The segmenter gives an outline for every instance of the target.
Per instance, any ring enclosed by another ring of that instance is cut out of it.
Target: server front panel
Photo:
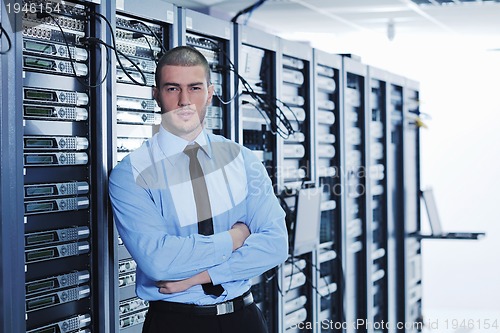
[[[405,235],[420,232],[420,189],[419,148],[419,95],[418,84],[407,79],[403,93],[403,106],[405,118],[404,129],[404,147],[405,197]],[[412,323],[411,328],[406,332],[421,332],[423,320],[422,315],[422,277],[421,264],[422,260],[421,247],[421,240],[409,237],[405,239],[405,312],[406,321]]]
[[[90,37],[89,13],[95,10],[94,6],[71,2],[25,0],[22,6],[52,8],[51,12],[23,11],[22,48],[23,78],[22,96],[24,181],[25,270],[26,314],[26,328],[29,333],[48,331],[87,332],[93,330],[93,304],[95,300],[93,258],[97,255],[92,235],[95,223],[93,216],[96,194],[92,184],[93,158],[91,148],[96,137],[91,125],[95,111],[94,107],[95,97],[91,85],[93,76],[89,74],[96,64],[82,38]]]
[[[276,183],[276,136],[279,135],[277,128],[276,111],[276,94],[275,89],[276,75],[275,58],[277,53],[273,50],[268,50],[253,46],[244,44],[240,46],[238,63],[239,67],[238,73],[240,77],[241,95],[239,98],[238,117],[240,121],[242,139],[240,140],[243,145],[251,150],[255,153],[265,166],[274,184]]]
[[[347,332],[353,332],[352,323],[356,323],[358,319],[366,319],[366,308],[367,304],[366,285],[367,274],[366,265],[367,238],[366,231],[366,197],[369,185],[366,180],[366,169],[365,120],[365,103],[366,67],[351,58],[343,57],[344,81],[344,150],[345,155],[343,176],[345,180],[343,188],[344,192],[344,216],[343,269],[345,285],[344,298],[344,309],[345,321],[352,324],[347,326]],[[366,332],[366,325],[359,325],[359,332]]]
[[[276,118],[280,120],[285,130],[277,140],[277,185],[278,193],[285,208],[287,223],[289,231],[289,242],[290,256],[283,267],[283,279],[282,290],[284,290],[281,316],[283,332],[305,332],[308,328],[304,323],[315,323],[317,282],[315,274],[317,246],[310,244],[302,244],[296,232],[297,224],[306,222],[296,220],[298,194],[301,189],[309,184],[316,185],[314,177],[315,162],[313,156],[313,129],[314,119],[312,111],[312,49],[299,43],[281,40],[277,72],[278,82],[278,104]]]
[[[231,71],[234,67],[233,50],[232,42],[233,30],[231,23],[216,19],[207,15],[192,11],[187,9],[179,8],[180,37],[181,44],[193,47],[202,53],[208,61],[211,71],[210,77],[214,90],[214,94],[211,105],[207,107],[204,123],[204,127],[207,131],[233,139],[234,135],[233,103],[235,96],[233,89],[232,76]]]
[[[283,53],[281,57],[281,79],[279,103],[281,103],[280,112],[277,116],[287,120],[291,127],[285,134],[278,149],[281,150],[281,157],[279,161],[278,170],[279,184],[284,189],[295,190],[300,189],[304,181],[311,180],[313,164],[312,160],[311,143],[311,134],[310,127],[311,123],[310,94],[311,83],[309,79],[311,59],[304,59]]]
[[[276,113],[276,55],[278,44],[278,37],[244,26],[235,26],[235,33],[237,37],[235,45],[235,86],[235,90],[238,94],[235,116],[237,123],[237,134],[236,141],[253,151],[265,167],[275,189],[276,181],[276,138],[279,134],[276,129],[277,124]],[[277,320],[278,316],[278,305],[281,301],[277,286],[280,274],[276,268],[271,270],[252,280],[252,291],[257,304],[265,316],[270,332],[276,332],[278,328]]]
[[[369,172],[368,179],[370,187],[370,197],[369,225],[367,225],[367,233],[370,233],[370,241],[367,245],[367,270],[369,275],[367,281],[368,298],[368,306],[367,313],[369,321],[378,325],[369,328],[369,332],[388,332],[387,327],[378,323],[388,323],[388,277],[391,272],[388,271],[387,250],[387,182],[386,178],[387,166],[386,118],[387,110],[387,79],[385,73],[374,68],[369,68],[369,90],[370,95],[369,108],[369,118],[366,123],[369,131],[368,143],[370,147],[368,161],[368,168]]]
[[[116,9],[115,33],[116,53],[116,82],[115,86],[116,102],[115,146],[113,146],[116,164],[158,132],[162,119],[160,107],[153,97],[153,87],[156,86],[155,79],[156,65],[163,54],[174,44],[173,29],[175,15],[176,11],[173,5],[158,2],[154,4],[158,10],[154,13],[149,13],[147,8],[141,9],[140,1],[130,1],[122,7]],[[119,332],[130,333],[141,332],[143,323],[148,309],[148,302],[139,298],[135,292],[136,270],[137,264],[133,259],[118,235],[115,246],[118,261],[115,268],[117,272],[116,290],[118,291],[117,318],[117,325]]]
[[[392,79],[388,89],[389,99],[387,124],[389,127],[390,139],[388,155],[388,186],[389,201],[388,204],[388,229],[389,233],[394,235],[394,238],[389,238],[390,245],[388,254],[389,266],[396,271],[400,272],[404,272],[404,241],[405,237],[404,224],[404,189],[402,185],[404,184],[403,165],[403,94],[404,80],[396,80]],[[405,283],[405,279],[404,274],[400,274],[391,277],[390,285],[394,288],[394,293],[391,297],[395,306],[390,309],[389,318],[392,322],[404,322],[405,318],[405,297],[404,293]]]
[[[319,267],[318,294],[319,303],[318,308],[318,323],[342,323],[342,297],[341,292],[342,288],[341,269],[341,224],[340,209],[341,205],[340,158],[341,131],[340,120],[342,116],[340,111],[341,77],[341,58],[315,50],[315,69],[314,84],[316,121],[315,132],[317,176],[319,185],[322,189],[320,237],[320,246],[317,263]],[[326,332],[331,329],[331,325],[321,325],[321,331]]]
[[[283,332],[290,333],[307,332],[310,328],[310,323],[314,323],[313,302],[312,286],[313,262],[311,253],[307,253],[299,256],[290,258],[282,267],[283,279],[282,289],[283,304],[282,315],[281,319]]]

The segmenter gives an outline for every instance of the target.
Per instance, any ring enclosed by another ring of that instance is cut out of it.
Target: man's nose
[[[179,100],[178,104],[180,107],[184,107],[190,105],[191,103],[189,99],[189,95],[187,91],[185,90],[181,90],[179,97]]]

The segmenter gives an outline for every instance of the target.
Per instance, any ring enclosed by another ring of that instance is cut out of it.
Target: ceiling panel
[[[398,36],[423,34],[440,35],[444,34],[497,38],[500,45],[500,0],[485,1],[481,0],[467,1],[451,0],[454,4],[442,5],[436,0],[425,1],[433,4],[419,6],[410,0],[267,0],[264,4],[250,14],[243,15],[238,19],[238,23],[267,29],[271,32],[289,34],[294,32],[348,34],[359,32],[386,34],[389,24],[394,24],[394,28]],[[197,3],[199,7],[206,7],[205,12],[224,14],[225,18],[231,18],[239,11],[256,2],[256,0],[195,0],[190,1],[174,0],[178,6],[191,7],[187,4]]]

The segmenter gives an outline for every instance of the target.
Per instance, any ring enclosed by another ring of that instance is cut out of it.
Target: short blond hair
[[[207,60],[203,54],[195,48],[188,46],[178,46],[167,51],[160,59],[156,67],[155,78],[157,88],[160,84],[161,74],[161,69],[165,66],[169,65],[176,66],[197,66],[199,65],[203,67],[206,73],[207,84],[210,84],[210,67]]]

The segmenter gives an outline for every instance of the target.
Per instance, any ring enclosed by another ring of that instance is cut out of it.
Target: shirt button
[[[223,255],[222,259],[223,257],[224,261],[226,259],[226,255]]]

